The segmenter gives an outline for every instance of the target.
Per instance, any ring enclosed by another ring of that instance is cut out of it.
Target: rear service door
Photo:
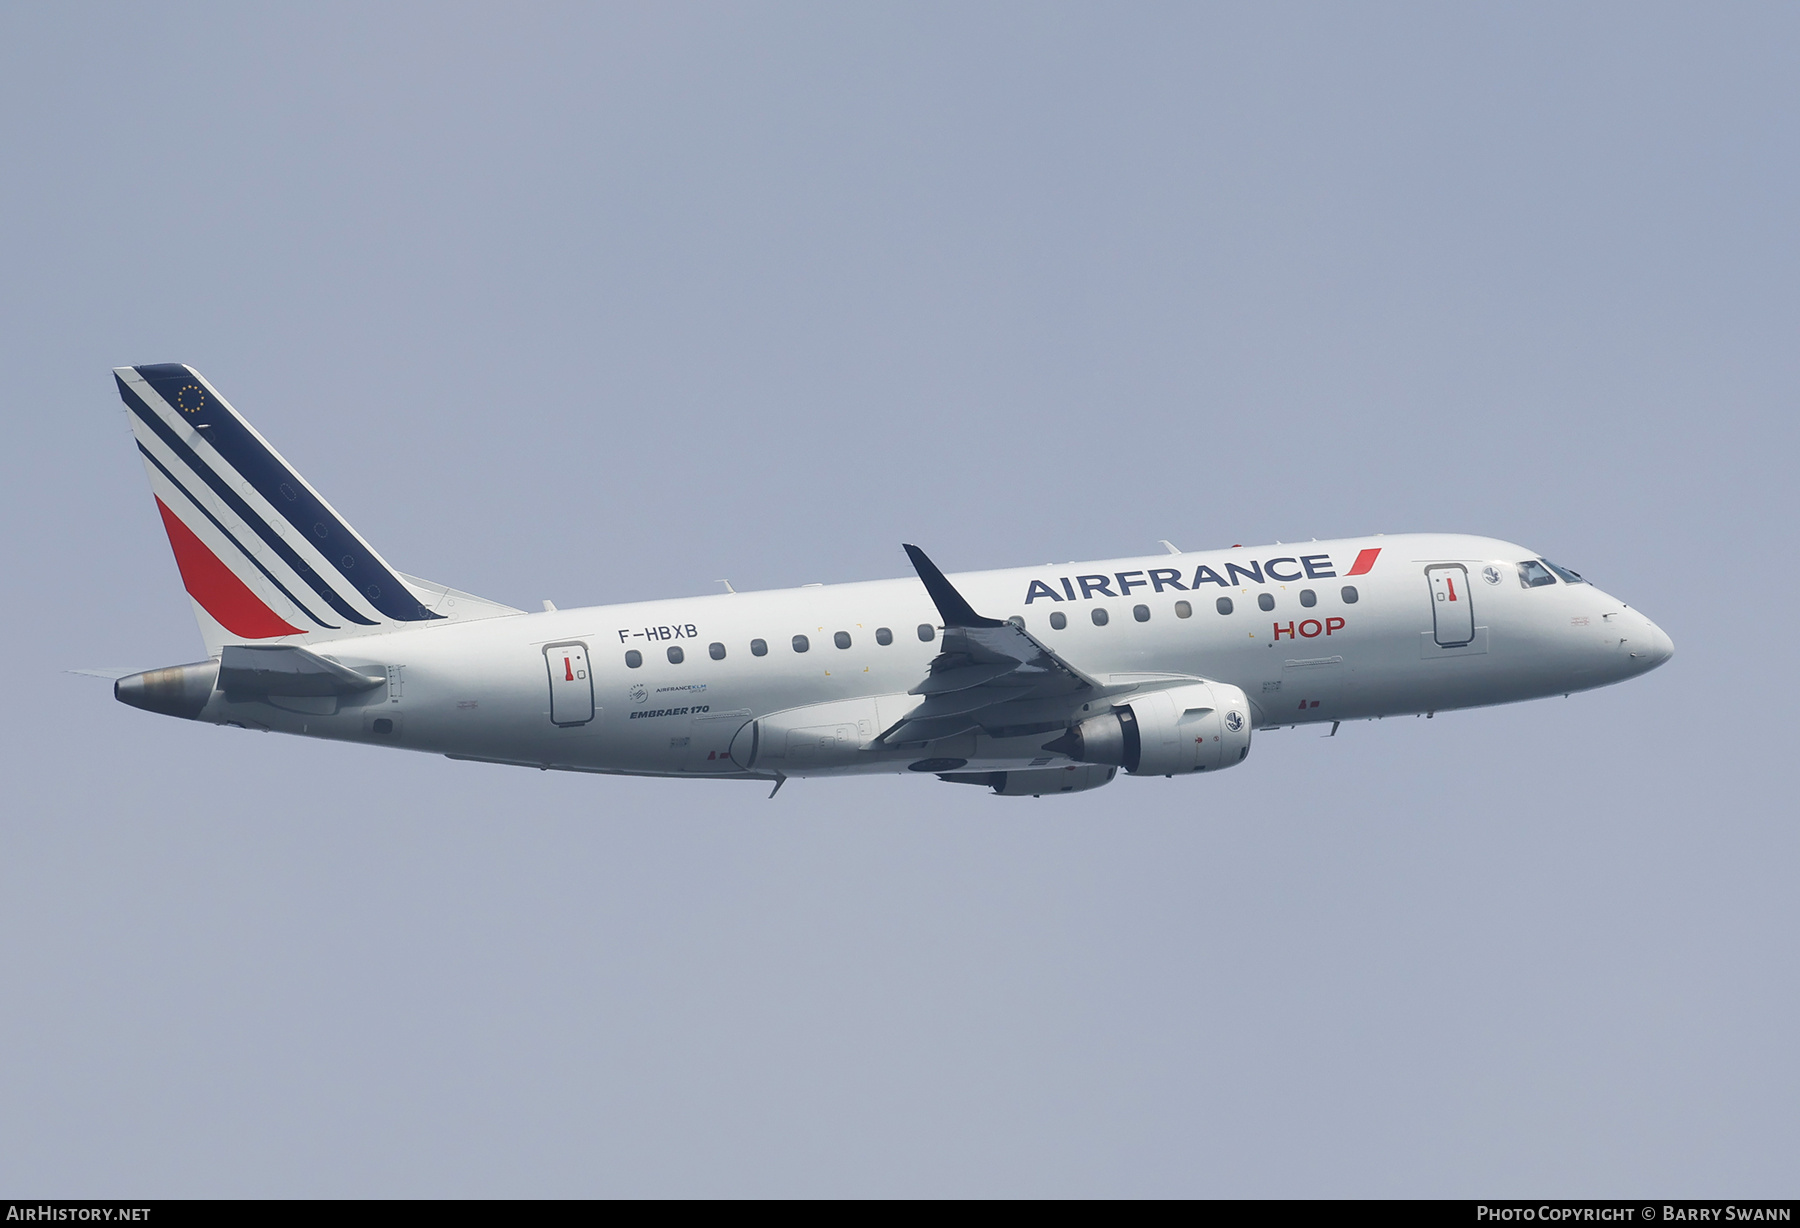
[[[1456,647],[1468,644],[1474,640],[1474,623],[1467,569],[1459,564],[1430,566],[1426,570],[1433,603],[1433,628],[1435,642],[1442,647]]]
[[[580,642],[545,646],[544,650],[549,678],[552,722],[559,726],[574,726],[590,722],[594,716],[594,693],[586,646]]]

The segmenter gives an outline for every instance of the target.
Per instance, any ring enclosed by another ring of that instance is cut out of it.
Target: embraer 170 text
[[[169,364],[119,368],[115,374],[175,557],[203,634],[208,660],[117,678],[116,698],[149,711],[212,723],[436,752],[458,759],[588,773],[783,781],[786,777],[918,772],[1012,796],[1076,792],[1109,783],[1118,772],[1164,777],[1232,767],[1247,758],[1254,729],[1424,713],[1566,694],[1637,676],[1671,657],[1671,640],[1651,621],[1565,569],[1504,540],[1425,533],[1329,541],[1154,556],[945,576],[919,548],[906,546],[917,578],[528,613],[395,571],[196,371]]]

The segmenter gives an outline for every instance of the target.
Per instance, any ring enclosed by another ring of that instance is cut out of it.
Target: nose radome
[[[1674,650],[1671,638],[1658,626],[1646,619],[1646,626],[1648,634],[1645,646],[1637,649],[1633,655],[1638,657],[1646,669],[1654,668],[1666,662],[1672,657]]]

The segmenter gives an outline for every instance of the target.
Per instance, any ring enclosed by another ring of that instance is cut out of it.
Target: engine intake
[[[1118,766],[1135,775],[1169,775],[1226,768],[1243,761],[1248,755],[1252,733],[1249,701],[1240,688],[1222,683],[1198,683],[1137,696],[1109,711],[1082,720],[1057,739],[1043,745],[1043,749],[1081,762]]]

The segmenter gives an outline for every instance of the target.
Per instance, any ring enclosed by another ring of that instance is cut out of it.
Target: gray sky
[[[11,7],[0,21],[0,348],[13,375],[0,551],[15,697],[0,718],[0,1192],[7,1194],[504,1194],[1793,1195],[1800,1144],[1794,724],[1798,11],[1757,5],[958,5]],[[1206,781],[1125,780],[1093,794],[1032,803],[917,779],[756,785],[587,779],[189,725],[128,709],[64,667],[170,665],[201,652],[107,369],[162,360],[196,364],[398,568],[526,607],[906,574],[903,539],[956,569],[1381,531],[1458,530],[1511,538],[1585,572],[1671,632],[1674,662],[1621,688],[1509,708],[1259,736],[1245,767]]]

